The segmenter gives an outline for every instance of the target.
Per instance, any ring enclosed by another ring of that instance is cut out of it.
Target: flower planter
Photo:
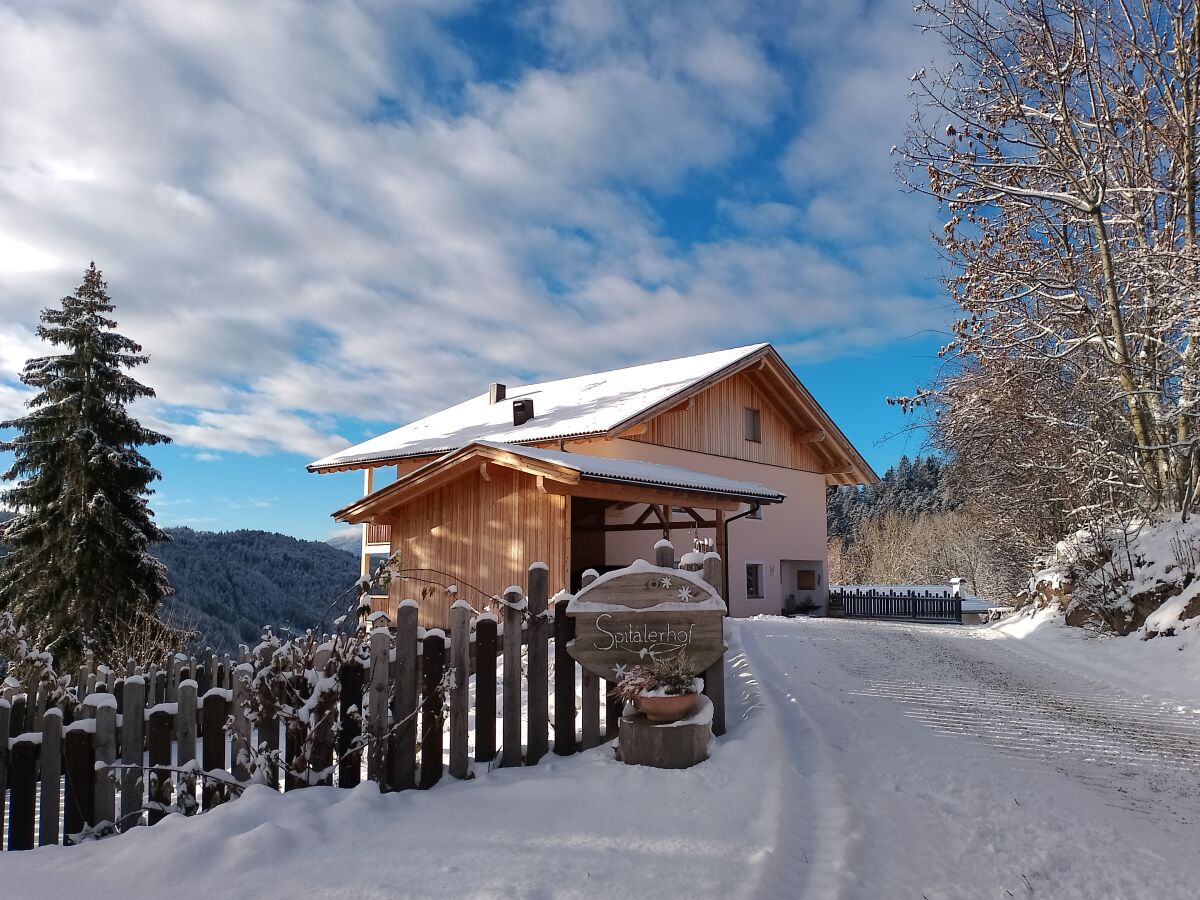
[[[696,693],[673,695],[651,695],[639,694],[634,697],[634,706],[651,721],[664,723],[675,722],[688,716],[692,711],[699,695]]]

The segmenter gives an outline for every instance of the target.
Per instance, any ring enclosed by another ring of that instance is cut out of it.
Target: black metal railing
[[[944,591],[888,590],[870,590],[846,588],[832,588],[830,592],[831,606],[839,606],[847,617],[912,620],[962,623],[962,598],[953,594],[949,589]]]

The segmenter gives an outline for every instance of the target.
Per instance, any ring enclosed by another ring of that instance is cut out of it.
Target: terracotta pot
[[[660,722],[674,722],[684,718],[689,715],[694,707],[699,695],[695,693],[674,695],[637,695],[634,699],[634,706],[651,721]]]

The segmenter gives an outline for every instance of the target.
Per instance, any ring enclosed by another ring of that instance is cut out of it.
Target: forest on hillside
[[[199,643],[223,651],[235,650],[239,643],[256,644],[264,625],[302,632],[333,616],[332,607],[349,607],[351,600],[345,593],[353,587],[359,575],[356,556],[321,542],[300,540],[282,534],[252,530],[206,532],[185,528],[170,528],[171,541],[154,545],[151,552],[166,565],[173,594],[164,601],[163,610],[166,620],[199,632]]]
[[[828,574],[829,584],[944,584],[951,577],[964,577],[971,593],[995,599],[1008,599],[1019,589],[1027,575],[1020,560],[990,535],[977,506],[965,498],[956,481],[954,469],[937,456],[902,457],[876,484],[858,488],[827,488]]]

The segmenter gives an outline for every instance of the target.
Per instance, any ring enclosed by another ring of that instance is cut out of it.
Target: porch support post
[[[729,592],[730,588],[730,561],[728,555],[726,527],[726,516],[724,510],[718,508],[714,511],[716,551],[722,560],[722,583],[721,588],[722,596],[726,603],[727,615],[730,604]]]
[[[370,558],[367,547],[370,524],[365,522],[362,525],[360,561],[360,577],[368,577],[370,573]],[[373,491],[373,469],[369,467],[364,470],[364,486],[363,497],[369,496]]]

